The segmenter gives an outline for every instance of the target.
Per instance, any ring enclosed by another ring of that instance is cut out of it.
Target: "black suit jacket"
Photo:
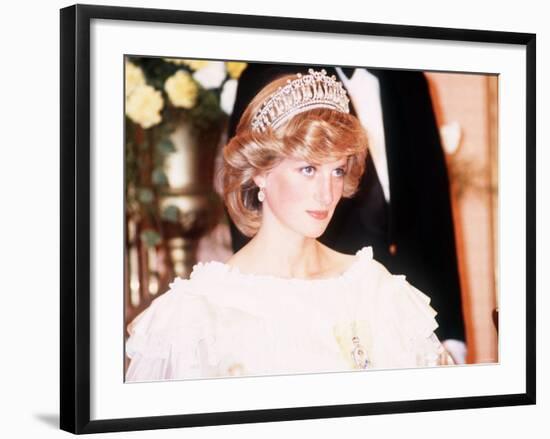
[[[442,150],[426,79],[422,72],[368,69],[379,79],[384,127],[390,191],[390,204],[386,202],[371,157],[367,157],[366,170],[361,181],[359,191],[353,198],[341,200],[327,229],[320,241],[338,251],[352,254],[365,245],[372,246],[375,259],[381,262],[394,274],[405,274],[410,283],[432,298],[431,304],[438,313],[437,319],[440,326],[436,332],[439,338],[465,340],[453,223],[445,158]],[[240,117],[249,102],[264,85],[281,75],[289,73],[306,72],[308,68],[325,69],[329,75],[336,74],[334,68],[323,66],[304,66],[254,63],[249,65],[240,78],[234,110],[229,123],[229,139],[233,136]],[[231,232],[234,251],[239,249],[249,240],[231,223]]]

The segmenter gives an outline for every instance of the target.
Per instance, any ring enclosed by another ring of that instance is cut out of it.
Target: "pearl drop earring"
[[[265,200],[265,192],[263,190],[263,186],[260,186],[260,188],[257,196],[259,201],[262,202]]]

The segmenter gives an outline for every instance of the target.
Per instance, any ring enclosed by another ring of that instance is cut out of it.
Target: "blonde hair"
[[[276,166],[285,158],[303,160],[315,165],[331,159],[336,160],[347,156],[347,172],[344,178],[343,196],[349,198],[355,194],[364,170],[367,151],[367,136],[358,119],[353,115],[326,108],[316,108],[296,115],[275,129],[268,127],[263,131],[252,130],[251,121],[266,100],[290,79],[294,79],[296,75],[286,75],[271,82],[260,91],[249,104],[241,117],[234,137],[224,146],[222,174],[224,200],[231,218],[241,232],[250,238],[256,234],[261,224],[262,205],[257,198],[259,188],[255,185],[253,178],[263,172],[268,171]]]

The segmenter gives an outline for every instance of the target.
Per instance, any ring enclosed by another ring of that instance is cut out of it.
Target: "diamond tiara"
[[[300,113],[316,108],[327,108],[349,114],[349,99],[346,91],[333,74],[330,78],[323,68],[319,73],[310,68],[307,75],[297,74],[297,79],[287,81],[286,85],[282,86],[263,103],[260,109],[252,119],[251,125],[253,131],[263,131],[269,126],[276,128],[284,121]]]

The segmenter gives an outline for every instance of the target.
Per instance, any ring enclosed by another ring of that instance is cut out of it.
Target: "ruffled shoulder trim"
[[[431,298],[420,291],[409,283],[404,275],[394,275],[393,279],[395,286],[392,290],[391,298],[389,305],[394,307],[397,315],[402,317],[401,321],[405,330],[411,337],[426,338],[430,337],[438,326],[436,319],[437,312],[430,306]]]
[[[347,279],[356,274],[362,267],[365,262],[372,260],[373,254],[372,247],[366,246],[355,252],[356,260],[342,273],[334,277],[315,279],[286,278],[269,275],[264,275],[249,273],[243,273],[236,267],[218,261],[200,262],[194,266],[190,278],[190,280],[212,282],[217,280],[226,281],[235,281],[246,284],[267,282],[271,284],[278,284],[302,286],[306,284],[319,286]]]
[[[365,274],[360,279],[359,298],[357,309],[366,311],[366,316],[372,337],[371,346],[376,367],[409,367],[419,364],[417,356],[425,354],[418,349],[431,337],[438,326],[436,319],[437,312],[430,306],[430,298],[409,283],[404,275],[393,275],[381,264],[373,260]]]
[[[182,279],[176,279],[171,283],[168,291],[152,301],[148,308],[141,312],[127,327],[129,337],[126,343],[126,354],[131,358],[137,355],[144,357],[164,358],[183,352],[189,353],[195,349],[197,343],[200,339],[208,337],[209,308],[205,300],[200,296],[192,294],[186,286],[186,281]]]
[[[361,257],[361,258],[372,259],[373,255],[373,251],[371,246],[364,246],[364,247],[357,251],[356,254],[357,255]]]

